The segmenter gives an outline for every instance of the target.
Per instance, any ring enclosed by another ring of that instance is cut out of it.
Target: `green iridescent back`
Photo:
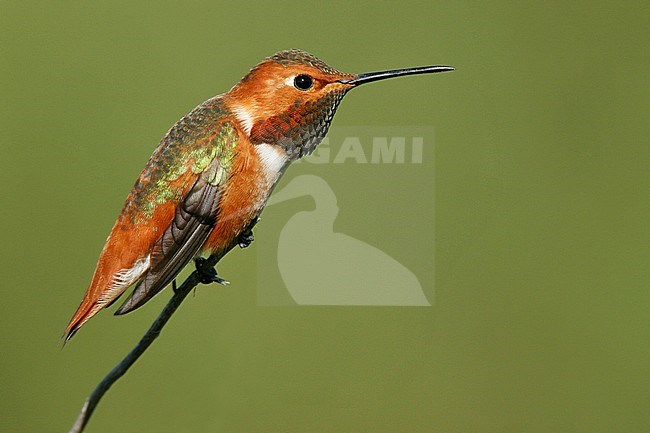
[[[147,165],[134,185],[120,216],[120,221],[127,217],[135,224],[151,218],[157,206],[171,201],[177,204],[181,199],[184,185],[174,185],[172,184],[189,170],[197,174],[203,172],[214,158],[218,158],[219,168],[213,177],[215,185],[224,182],[231,169],[237,142],[237,133],[234,126],[229,122],[222,122],[227,112],[218,96],[201,104],[180,120],[170,129],[153,153]]]

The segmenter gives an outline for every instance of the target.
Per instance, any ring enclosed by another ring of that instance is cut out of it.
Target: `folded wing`
[[[172,221],[154,245],[150,257],[150,267],[136,287],[130,297],[115,314],[125,314],[141,306],[168,285],[197,252],[209,234],[218,217],[218,206],[221,188],[220,186],[224,171],[216,157],[211,163],[207,170],[200,174],[192,188],[178,206]]]

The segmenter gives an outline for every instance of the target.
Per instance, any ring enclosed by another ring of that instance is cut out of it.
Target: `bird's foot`
[[[206,259],[202,257],[198,257],[194,259],[195,265],[199,277],[199,281],[204,284],[209,284],[215,282],[224,285],[231,284],[225,280],[218,276],[217,272],[214,266],[209,266]]]
[[[237,237],[237,242],[240,248],[245,248],[249,246],[254,240],[254,236],[252,232],[253,227],[259,222],[260,218],[256,216],[251,222],[243,232]]]
[[[253,231],[249,229],[249,230],[242,232],[237,239],[238,244],[240,248],[245,248],[249,246],[254,240],[254,236],[252,232]]]

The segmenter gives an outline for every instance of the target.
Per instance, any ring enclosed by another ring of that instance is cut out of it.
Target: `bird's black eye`
[[[294,86],[298,89],[304,91],[305,91],[311,88],[313,84],[313,81],[311,77],[307,75],[301,74],[302,75],[297,75],[294,80]]]

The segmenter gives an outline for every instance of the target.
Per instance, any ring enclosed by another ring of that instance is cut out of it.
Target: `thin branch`
[[[165,325],[186,297],[200,282],[198,271],[194,271],[177,289],[175,279],[172,284],[174,294],[151,326],[135,347],[124,357],[120,363],[109,372],[97,386],[90,396],[86,400],[81,411],[69,433],[82,433],[94,410],[105,393],[119,378],[123,376],[159,335]],[[247,247],[253,240],[252,230],[261,218],[255,217],[238,238],[232,239],[226,248],[212,254],[203,264],[203,268],[214,267],[220,259],[233,248],[238,245],[242,248]]]
[[[146,350],[160,334],[162,329],[180,305],[185,298],[199,283],[199,277],[196,270],[182,283],[182,285],[174,290],[174,294],[162,311],[145,334],[138,343],[123,359],[120,363],[111,370],[97,386],[92,393],[86,400],[79,415],[69,433],[82,433],[94,410],[103,396],[114,383],[128,371],[128,370]],[[209,260],[210,265],[213,266],[217,260],[212,256]]]

